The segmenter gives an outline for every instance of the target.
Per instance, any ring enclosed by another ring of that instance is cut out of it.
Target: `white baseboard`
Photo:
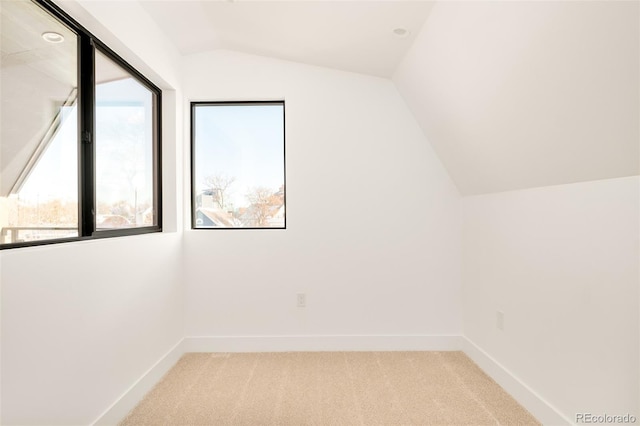
[[[171,349],[125,392],[93,423],[94,426],[113,425],[117,425],[143,398],[160,380],[176,363],[185,352],[183,347],[184,339],[182,339]]]
[[[461,337],[463,341],[462,348],[466,355],[470,358],[488,375],[504,389],[517,401],[524,407],[545,426],[568,425],[575,424],[571,420],[566,417],[513,374],[469,339],[466,337]]]
[[[184,337],[184,352],[279,352],[320,351],[450,351],[461,350],[463,342],[462,337],[458,335],[318,335],[314,336],[198,336]]]

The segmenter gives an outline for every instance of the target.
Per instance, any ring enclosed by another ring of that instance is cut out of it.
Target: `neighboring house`
[[[97,228],[101,229],[124,228],[132,226],[131,222],[126,218],[120,215],[99,215],[97,218]]]
[[[220,205],[219,200],[221,196],[219,189],[208,189],[197,195],[196,200],[196,205],[207,208],[212,208]]]
[[[197,226],[202,227],[235,227],[234,220],[229,214],[223,211],[218,208],[206,208],[202,207],[197,209],[196,214],[196,222]]]
[[[149,226],[153,225],[154,217],[154,208],[152,207],[148,207],[142,214],[142,224],[148,226]]]
[[[285,204],[279,204],[277,205],[271,205],[263,207],[261,206],[252,205],[246,208],[238,210],[238,218],[242,223],[246,227],[284,227],[285,209]],[[266,214],[261,211],[262,207],[268,209]],[[258,222],[260,221],[260,217],[264,217],[262,226]]]
[[[279,190],[260,202],[252,204],[246,208],[237,210],[237,216],[246,227],[271,227],[282,228],[285,224],[285,203],[284,184]]]
[[[218,202],[220,195],[219,190],[205,190],[196,196],[196,206],[201,206],[196,209],[196,226],[201,227],[270,227],[283,228],[285,223],[284,186],[281,186],[278,191],[271,196],[263,203],[253,204],[247,207],[242,207],[237,209],[233,212],[220,209]]]
[[[274,207],[268,221],[270,227],[285,227],[285,206],[283,203],[282,205]]]

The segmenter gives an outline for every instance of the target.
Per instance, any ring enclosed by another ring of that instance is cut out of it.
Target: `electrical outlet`
[[[504,313],[501,311],[497,311],[496,314],[496,328],[499,330],[503,331],[504,329]]]
[[[306,294],[304,293],[297,293],[297,307],[302,308],[306,307]]]

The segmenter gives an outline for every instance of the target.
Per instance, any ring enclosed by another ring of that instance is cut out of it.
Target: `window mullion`
[[[80,141],[79,146],[79,216],[80,236],[92,236],[96,230],[95,207],[95,89],[95,48],[90,37],[82,35],[79,41],[79,91],[78,100]]]

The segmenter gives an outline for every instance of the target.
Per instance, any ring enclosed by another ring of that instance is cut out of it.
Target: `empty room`
[[[490,1],[0,0],[0,423],[4,425],[508,425],[640,424],[640,1]]]

